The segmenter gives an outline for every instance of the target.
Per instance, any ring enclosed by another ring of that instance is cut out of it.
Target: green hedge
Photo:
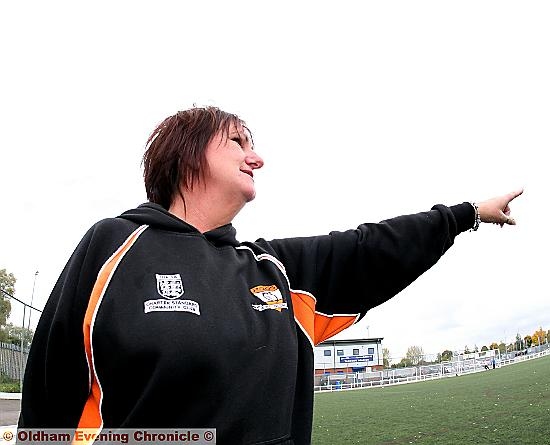
[[[11,378],[8,377],[2,373],[0,373],[0,392],[6,392],[13,393],[20,392],[20,382]]]
[[[7,383],[0,383],[0,392],[15,393],[21,392],[20,391],[20,383],[18,382],[11,382]]]

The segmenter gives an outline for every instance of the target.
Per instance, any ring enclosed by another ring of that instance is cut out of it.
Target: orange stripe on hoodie
[[[82,433],[81,437],[86,436],[83,440],[74,440],[72,444],[84,444],[93,443],[93,432],[99,433],[103,425],[103,420],[101,414],[102,391],[96,373],[93,357],[93,352],[91,338],[95,320],[95,316],[112,276],[121,260],[126,253],[133,245],[137,239],[148,226],[144,225],[135,230],[126,240],[121,246],[106,262],[101,269],[93,288],[85,315],[83,324],[84,344],[86,356],[90,372],[90,391],[78,424],[78,430]]]
[[[315,311],[316,301],[314,297],[306,293],[292,290],[291,295],[295,319],[313,345],[316,345],[340,332],[355,323],[359,314],[341,314],[327,315]]]

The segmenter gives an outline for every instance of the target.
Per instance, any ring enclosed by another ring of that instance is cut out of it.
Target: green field
[[[316,393],[313,428],[313,445],[363,444],[521,444],[550,444],[550,356],[470,375],[388,387],[326,393]]]

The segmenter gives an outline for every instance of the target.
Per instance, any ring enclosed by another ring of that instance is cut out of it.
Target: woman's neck
[[[192,190],[194,191],[185,193],[184,197],[177,195],[170,206],[168,211],[194,227],[202,233],[207,232],[221,226],[231,223],[234,218],[245,204],[238,207],[227,205],[227,200],[220,199],[210,196],[206,196],[198,190]]]

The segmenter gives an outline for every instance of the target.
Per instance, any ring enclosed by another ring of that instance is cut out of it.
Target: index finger
[[[508,194],[507,197],[508,202],[510,202],[522,194],[524,190],[525,189],[521,188]]]

